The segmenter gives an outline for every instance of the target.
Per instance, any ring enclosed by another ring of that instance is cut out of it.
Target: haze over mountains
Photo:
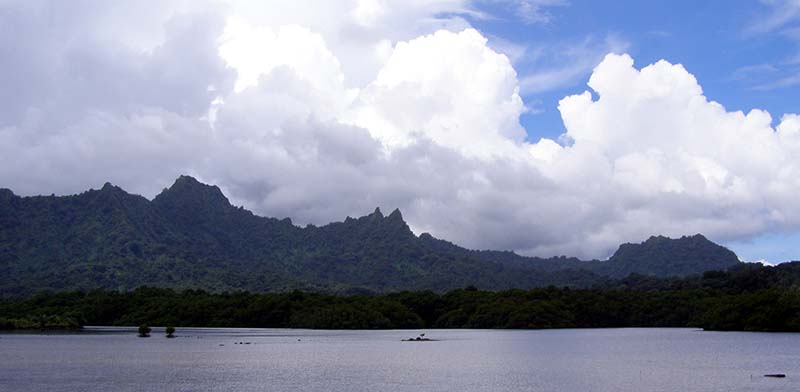
[[[471,285],[486,289],[525,288],[548,285],[587,286],[634,273],[658,276],[680,276],[729,268],[740,263],[735,254],[698,234],[677,239],[655,236],[640,244],[623,244],[608,261],[585,261],[564,257],[543,258],[522,256],[506,251],[471,251],[425,233],[416,237],[397,209],[385,216],[379,209],[365,216],[319,226],[296,227],[291,221],[257,216],[241,207],[232,206],[217,186],[204,185],[191,177],[182,176],[151,201],[107,183],[101,189],[70,196],[19,197],[7,189],[0,189],[0,295],[25,295],[42,290],[131,289],[144,285],[215,290],[283,291],[297,289],[344,293],[371,291],[380,292],[427,289],[441,291]]]

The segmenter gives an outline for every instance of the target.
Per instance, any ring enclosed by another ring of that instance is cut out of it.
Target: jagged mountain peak
[[[185,175],[181,175],[174,181],[173,185],[166,189],[170,191],[208,191],[217,192],[222,194],[221,190],[215,185],[211,185],[203,183],[191,176]]]
[[[701,234],[698,233],[693,235],[685,235],[678,238],[673,238],[662,235],[654,235],[640,243],[627,243],[621,244],[619,248],[615,254],[619,252],[623,248],[639,248],[645,246],[670,246],[680,244],[686,244],[690,243],[699,244],[706,244],[718,247],[722,247]]]
[[[124,189],[109,182],[105,182],[101,188],[97,190],[92,189],[78,196],[88,197],[95,202],[100,203],[109,203],[119,206],[123,205],[135,199],[139,202],[147,200],[138,195],[134,195],[129,193]]]
[[[699,242],[713,242],[703,235],[699,233],[696,234],[687,236],[683,236],[679,239],[682,240],[689,240]]]
[[[382,223],[395,225],[400,224],[407,226],[406,222],[405,222],[401,212],[397,207],[388,215],[383,215],[379,207],[376,207],[373,213],[367,216],[369,218]]]
[[[180,175],[175,181],[173,185],[174,186],[180,184],[190,185],[201,186],[212,186],[202,183],[192,176],[188,175]]]
[[[157,204],[164,204],[185,203],[193,205],[195,207],[232,207],[229,201],[218,186],[205,184],[188,175],[181,175],[175,181],[172,186],[163,190],[153,201]]]
[[[386,217],[378,206],[372,213],[355,218],[349,216],[342,222],[334,222],[320,227],[325,230],[329,230],[343,225],[353,232],[359,233],[366,238],[378,238],[391,239],[389,238],[408,240],[416,237],[413,233],[408,225],[403,219],[402,214],[396,209]]]
[[[404,221],[402,214],[399,208],[395,208],[386,218],[387,220],[396,221]]]
[[[105,182],[102,187],[98,190],[98,192],[107,193],[127,193],[126,191],[110,182]]]
[[[406,224],[400,210],[396,208],[388,215],[384,215],[381,210],[380,207],[376,207],[373,212],[367,215],[358,218],[346,217],[345,222],[363,222],[388,223],[399,223]]]
[[[651,236],[640,244],[649,244],[666,243],[676,241],[681,241],[686,242],[690,241],[697,242],[712,242],[703,235],[699,233],[692,235],[685,235],[678,238],[671,238],[667,236],[661,235],[655,235]],[[626,243],[625,245],[629,244],[636,245],[640,245],[638,244],[631,243]]]

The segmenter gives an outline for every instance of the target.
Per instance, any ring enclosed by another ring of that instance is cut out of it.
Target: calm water
[[[99,333],[37,335],[29,334],[0,334],[0,391],[415,391],[796,391],[800,390],[800,334],[729,333],[705,332],[688,329],[617,329],[528,331],[434,330],[426,331],[435,342],[400,342],[401,338],[416,336],[417,331],[336,331],[229,329],[179,329],[175,339],[165,339],[157,328],[150,339],[136,338],[134,330],[104,329]],[[763,378],[765,373],[786,373],[787,379]]]

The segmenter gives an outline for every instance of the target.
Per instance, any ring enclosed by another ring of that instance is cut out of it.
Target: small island
[[[420,335],[415,338],[411,338],[401,340],[407,342],[423,342],[436,341],[435,339],[425,338],[425,333],[421,333]]]
[[[140,325],[138,328],[138,337],[143,338],[151,337],[150,336],[151,328],[146,325]]]

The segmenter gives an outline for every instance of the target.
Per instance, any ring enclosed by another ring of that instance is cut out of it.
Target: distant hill
[[[128,290],[144,285],[177,288],[200,288],[210,290],[286,291],[296,289],[341,293],[378,292],[427,289],[441,291],[472,285],[485,289],[524,288],[551,285],[585,287],[632,274],[658,276],[683,276],[711,270],[721,270],[740,264],[735,254],[699,235],[677,239],[653,237],[641,244],[624,244],[608,261],[585,261],[565,257],[543,258],[521,256],[512,252],[468,250],[427,234],[413,235],[398,209],[386,216],[378,209],[366,216],[320,226],[296,227],[290,220],[261,217],[229,203],[218,187],[203,184],[188,176],[182,176],[151,201],[107,183],[101,189],[70,196],[19,197],[7,189],[0,189],[0,295],[24,295],[43,290],[64,290],[101,288]]]
[[[628,243],[621,245],[608,262],[600,264],[592,270],[605,276],[624,277],[632,273],[660,276],[684,276],[697,273],[699,266],[707,270],[724,270],[738,263],[738,257],[731,251],[710,241],[701,234],[690,236],[685,236],[678,239],[672,239],[662,236],[654,236],[640,244],[632,244]]]

